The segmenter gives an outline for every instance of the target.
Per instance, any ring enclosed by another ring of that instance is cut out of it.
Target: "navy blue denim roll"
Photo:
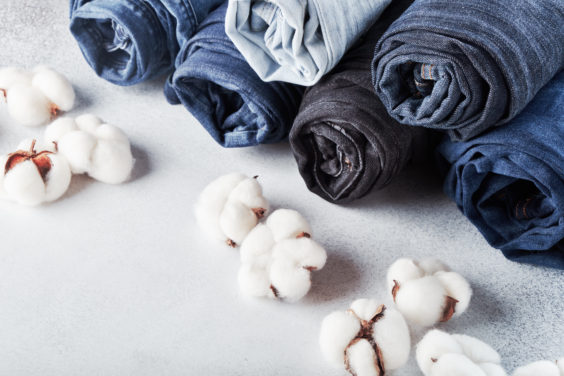
[[[132,85],[171,71],[174,66],[174,61],[181,46],[185,44],[208,13],[225,0],[70,0],[70,30],[77,41],[86,60],[99,76],[115,84],[122,85]]]
[[[447,171],[444,189],[492,246],[501,249],[508,258],[517,261],[564,269],[564,70],[554,78],[517,117],[504,127],[495,128],[467,142],[455,142],[445,139],[438,147],[439,165]]]
[[[375,90],[391,115],[403,124],[436,128],[447,131],[453,140],[466,140],[479,134],[492,126],[504,124],[516,116],[545,84],[564,66],[564,8],[562,0],[417,0],[386,32],[377,45],[373,62],[373,82]]]
[[[401,171],[414,155],[421,154],[427,142],[427,130],[400,124],[390,117],[372,88],[370,64],[376,42],[392,21],[400,15],[412,1],[408,0],[395,0],[384,12],[379,20],[362,38],[361,42],[347,53],[335,68],[318,83],[306,90],[300,109],[290,134],[290,142],[301,175],[310,190],[325,199],[332,202],[344,203],[363,197],[372,190],[384,187]]]
[[[245,60],[225,33],[225,16],[227,3],[214,11],[205,19],[196,33],[182,49],[179,55],[178,64],[174,73],[168,80],[165,87],[165,95],[170,104],[183,104],[219,144],[225,147],[242,147],[281,141],[286,138],[298,109],[304,89],[296,85],[279,82],[263,82]]]

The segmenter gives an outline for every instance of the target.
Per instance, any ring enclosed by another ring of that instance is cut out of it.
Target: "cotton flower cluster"
[[[439,330],[430,330],[417,345],[416,358],[419,367],[425,376],[506,376],[506,373],[500,365],[501,361],[499,354],[487,344],[475,338],[469,336],[456,334],[452,335]]]
[[[439,261],[429,259],[418,262],[408,258],[400,258],[388,269],[387,278],[388,286],[398,310],[403,314],[408,321],[424,326],[429,326],[439,322],[444,322],[460,315],[467,309],[472,293],[470,285],[460,274],[449,271],[447,267]]]
[[[0,69],[0,93],[5,97],[9,113],[16,121],[26,126],[36,126],[47,123],[51,119],[57,116],[60,112],[71,110],[74,105],[75,93],[71,84],[63,75],[45,66],[38,66],[30,72],[16,67],[8,67]]]
[[[218,178],[209,184],[200,195],[195,206],[195,213],[198,224],[212,238],[225,242],[234,248],[241,243],[247,235],[257,224],[259,220],[263,218],[269,206],[262,194],[262,188],[255,177],[251,178],[239,173],[232,173]]]
[[[310,238],[311,228],[303,216],[295,210],[283,209],[278,209],[267,218],[265,223],[259,223],[248,235],[242,243],[240,252],[242,265],[239,271],[238,278],[240,289],[247,296],[277,298],[289,301],[297,301],[306,295],[311,286],[310,272],[324,268],[327,256],[325,250],[320,245]]]
[[[131,151],[131,147],[127,136],[118,128],[112,125],[103,123],[101,119],[91,114],[87,114],[74,118],[62,118],[58,119],[48,126],[45,132],[45,138],[47,142],[55,142],[58,146],[59,152],[67,159],[74,174],[86,174],[99,181],[110,184],[117,184],[122,183],[128,179],[131,173],[134,161]]]
[[[513,376],[564,376],[564,357],[555,362],[549,361],[538,361],[522,367],[518,368],[514,371]]]
[[[18,146],[17,151],[0,157],[0,193],[0,197],[25,205],[33,206],[58,199],[68,190],[72,175],[86,173],[94,179],[107,183],[115,184],[124,182],[130,176],[134,161],[131,152],[130,144],[125,134],[114,126],[104,123],[94,115],[87,114],[75,118],[60,118],[47,127],[43,143],[39,143],[35,140],[25,140]]]
[[[387,371],[399,368],[407,362],[410,351],[410,336],[408,327],[402,315],[393,309],[388,309],[373,299],[360,299],[353,302],[349,310],[334,312],[323,318],[319,340],[322,352],[327,361],[337,366],[344,366],[347,371],[353,375],[360,376],[383,376]]]

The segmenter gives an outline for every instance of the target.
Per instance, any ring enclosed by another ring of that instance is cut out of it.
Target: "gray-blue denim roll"
[[[258,75],[265,81],[282,81],[307,86],[313,85],[336,65],[346,52],[372,25],[392,0],[230,0],[226,18],[226,32]]]
[[[132,85],[169,72],[173,69],[175,59],[182,45],[186,43],[209,12],[221,4],[223,0],[70,0],[70,30],[77,41],[87,62],[99,76],[114,84],[123,85]]]
[[[402,125],[390,117],[372,89],[370,64],[376,42],[392,21],[400,15],[410,4],[411,0],[395,0],[386,10],[378,21],[354,48],[346,54],[338,65],[316,85],[306,90],[300,109],[290,134],[290,142],[300,173],[309,189],[330,202],[345,203],[362,197],[372,190],[384,187],[401,171],[414,155],[422,156],[428,143],[428,129]]]
[[[495,128],[467,142],[456,142],[446,139],[440,144],[437,150],[439,164],[446,172],[444,190],[457,204],[460,209],[480,231],[492,246],[501,249],[505,256],[515,261],[564,269],[564,70],[548,83],[527,107],[506,126]]]
[[[416,0],[406,12],[392,24],[377,45],[373,63],[373,82],[375,90],[391,115],[400,123],[446,130],[453,140],[466,140],[481,133],[490,127],[506,123],[517,115],[535,95],[564,65],[564,4],[562,0]]]
[[[224,4],[209,15],[200,26],[197,32],[183,47],[179,55],[175,72],[169,78],[165,86],[165,95],[170,104],[183,104],[219,144],[225,147],[243,147],[266,143],[273,143],[286,139],[294,118],[297,113],[304,89],[295,85],[279,82],[263,82],[245,60],[225,33],[225,15],[227,4]]]

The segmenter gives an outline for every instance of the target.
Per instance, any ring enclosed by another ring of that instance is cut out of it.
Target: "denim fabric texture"
[[[317,84],[307,89],[298,114],[290,134],[290,143],[302,177],[310,190],[328,201],[343,203],[363,197],[372,190],[384,187],[403,169],[417,150],[419,155],[427,143],[427,129],[402,125],[389,116],[386,110],[373,91],[371,80],[370,62],[373,56],[373,49],[378,39],[390,24],[412,1],[395,0],[382,15],[381,20],[377,22],[355,47],[348,52],[337,66]]]
[[[223,2],[222,0],[70,0],[70,30],[77,41],[86,60],[99,76],[115,84],[122,85],[132,85],[171,71],[181,46],[185,44],[208,13]]]
[[[373,83],[376,92],[392,116],[402,124],[436,128],[447,131],[453,140],[466,140],[481,133],[490,127],[504,124],[513,118],[532,100],[535,95],[564,65],[564,6],[562,0],[417,0],[386,32],[377,44],[373,64]]]
[[[182,103],[205,128],[218,143],[225,147],[241,147],[281,141],[287,137],[294,118],[297,113],[303,93],[303,88],[290,84],[279,82],[266,83],[261,80],[248,64],[225,33],[225,14],[228,4],[224,4],[209,15],[200,26],[197,32],[181,50],[175,72],[168,80],[165,87],[165,95],[171,104]]]
[[[445,191],[457,204],[462,211],[481,232],[491,245],[502,250],[506,257],[516,261],[564,269],[564,71],[556,76],[515,119],[505,126],[493,129],[470,141],[458,143],[445,139],[437,148],[439,165],[446,170]]]
[[[230,0],[226,18],[226,32],[262,80],[269,81],[282,81],[307,86],[311,86],[336,65],[344,54],[377,19],[386,7],[390,4],[391,0]]]

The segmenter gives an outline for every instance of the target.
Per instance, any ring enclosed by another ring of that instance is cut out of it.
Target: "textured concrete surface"
[[[440,183],[429,171],[411,167],[386,189],[352,205],[340,207],[327,203],[306,191],[287,144],[236,150],[222,150],[181,106],[169,107],[161,93],[163,79],[128,88],[117,87],[98,79],[88,67],[67,29],[67,2],[63,0],[2,0],[0,7],[0,64],[29,66],[48,64],[67,74],[77,89],[79,103],[70,116],[90,111],[125,129],[131,138],[137,163],[131,183],[114,187],[76,176],[66,197],[50,205],[33,209],[0,202],[0,375],[82,375],[345,375],[342,370],[330,368],[322,359],[317,343],[320,320],[332,310],[344,309],[357,297],[374,297],[390,303],[384,288],[385,269],[399,256],[439,257],[470,280],[476,293],[466,315],[439,328],[477,336],[498,349],[509,372],[525,362],[564,355],[564,272],[510,263],[487,243],[441,192]],[[267,301],[248,301],[239,296],[235,277],[239,266],[237,251],[212,244],[200,236],[190,209],[198,192],[215,176],[235,170],[258,175],[273,206],[301,209],[314,227],[314,235],[330,253],[326,268],[315,274],[313,290],[303,302],[291,305]],[[0,153],[8,152],[24,137],[40,135],[44,128],[28,129],[14,123],[0,104]],[[407,366],[393,375],[419,375],[413,357]],[[413,340],[418,341],[424,330],[414,328]]]

